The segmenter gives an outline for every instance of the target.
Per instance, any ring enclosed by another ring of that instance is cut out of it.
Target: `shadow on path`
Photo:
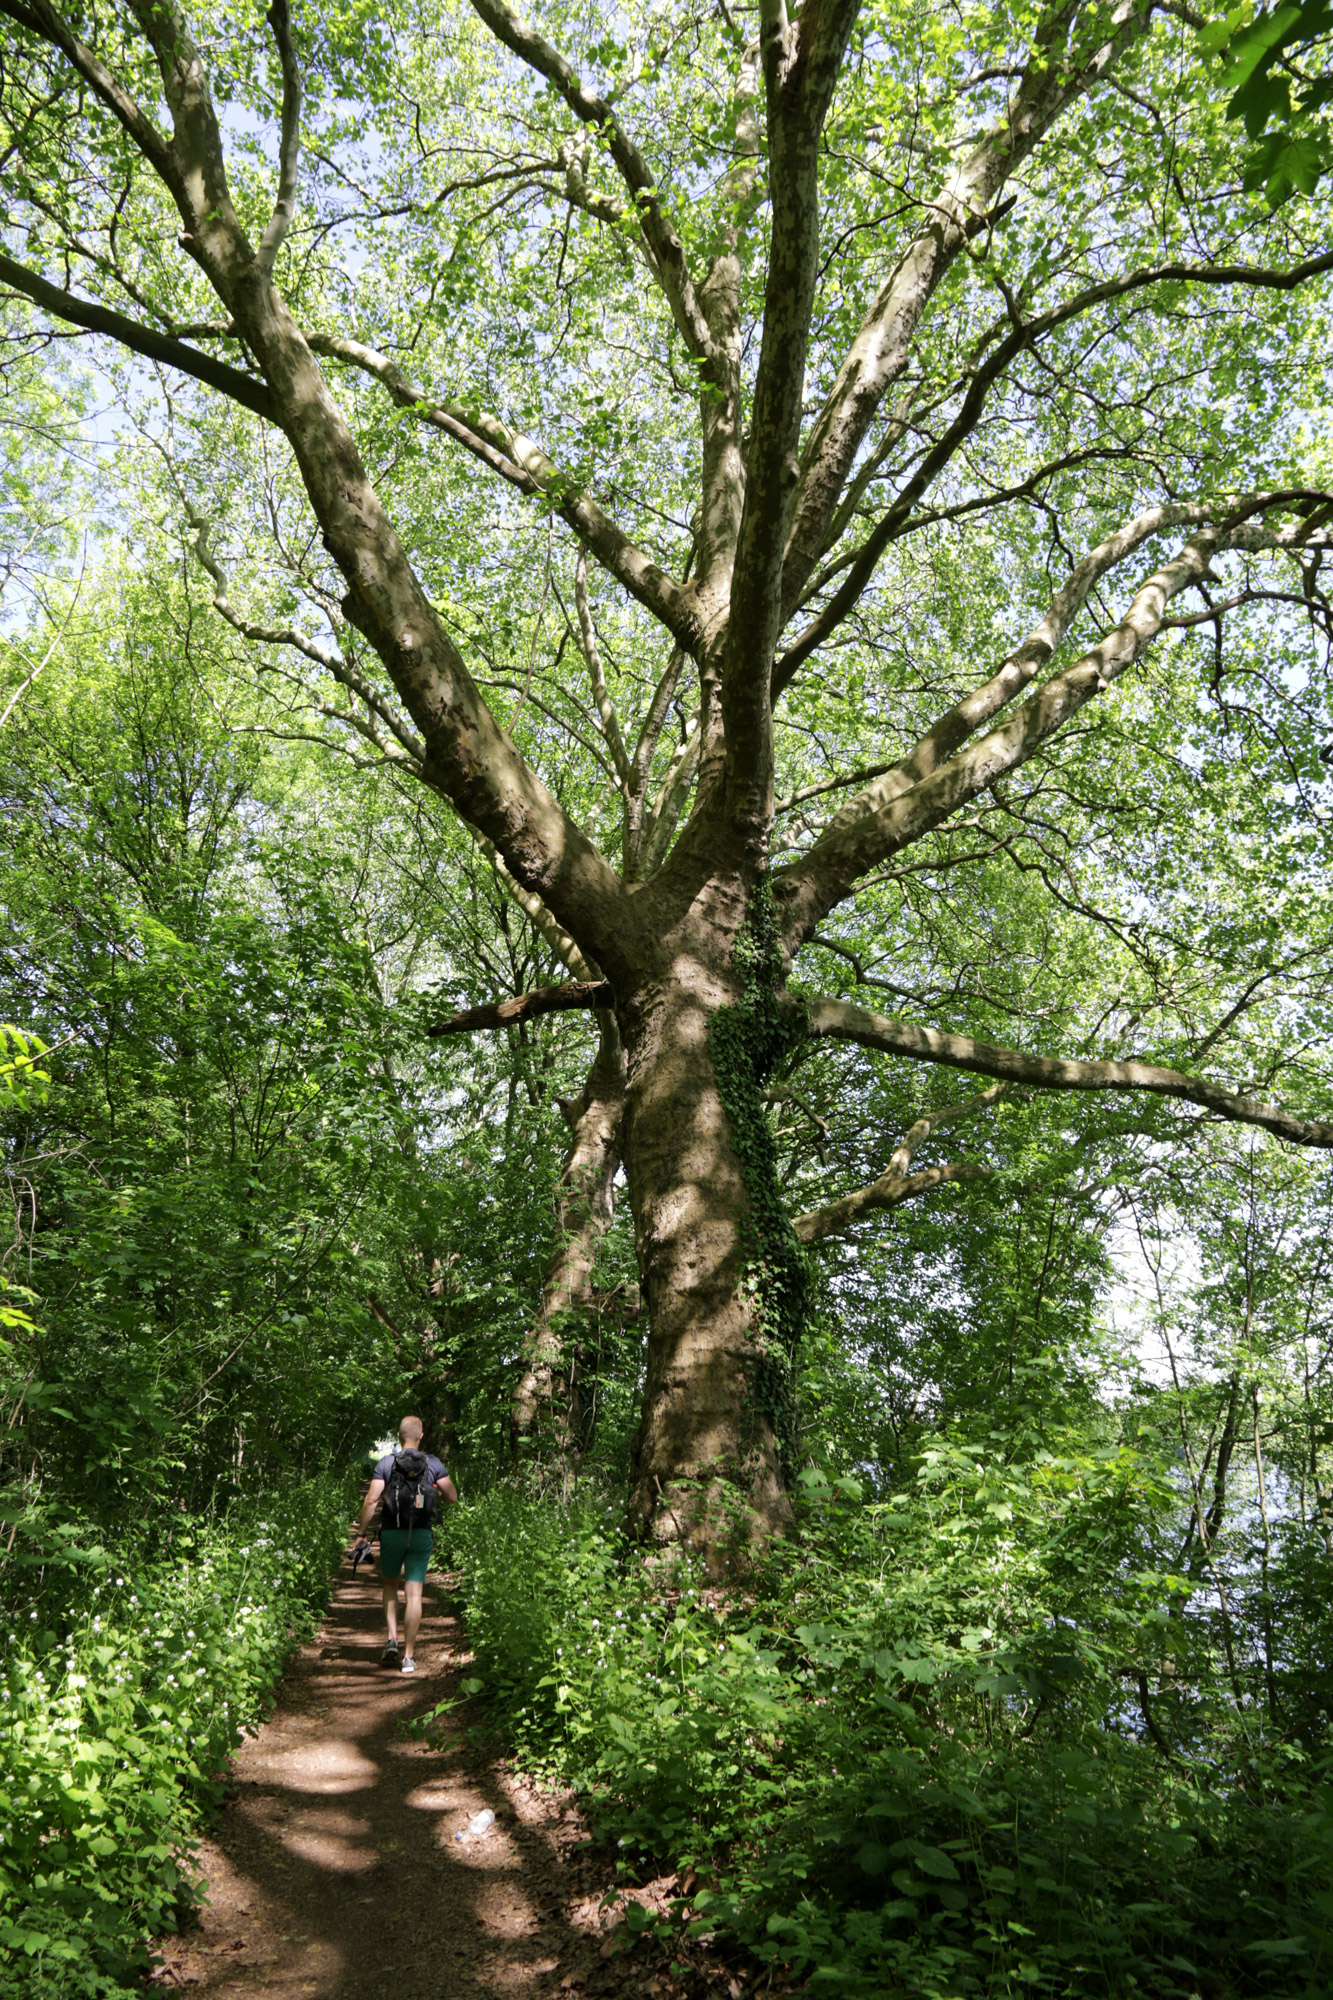
[[[210,1897],[196,1930],[162,1943],[157,1985],[227,2000],[382,2000],[389,1989],[424,2000],[496,2000],[496,1996],[655,1990],[651,1974],[625,1982],[602,1957],[597,1896],[569,1907],[568,1849],[582,1836],[582,1824],[557,1801],[526,1790],[469,1744],[458,1721],[430,1746],[409,1740],[399,1724],[440,1702],[466,1659],[459,1623],[444,1607],[439,1579],[429,1581],[415,1678],[379,1666],[382,1628],[377,1572],[353,1582],[343,1571],[320,1638],[292,1661],[272,1717],[231,1761],[237,1788],[201,1852]],[[478,1840],[454,1838],[487,1805],[496,1813],[496,1824]]]

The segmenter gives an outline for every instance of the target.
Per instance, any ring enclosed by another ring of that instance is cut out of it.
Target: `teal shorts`
[[[431,1553],[433,1539],[431,1531],[425,1528],[402,1529],[382,1527],[379,1538],[380,1548],[379,1566],[382,1577],[396,1581],[401,1573],[406,1581],[424,1583]]]

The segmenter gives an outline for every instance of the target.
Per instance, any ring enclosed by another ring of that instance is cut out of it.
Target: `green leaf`
[[[935,1879],[954,1881],[959,1879],[957,1868],[951,1858],[940,1849],[913,1841],[910,1845],[912,1856],[916,1866],[924,1873]]]

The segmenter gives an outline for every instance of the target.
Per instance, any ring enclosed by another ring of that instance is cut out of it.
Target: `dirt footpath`
[[[610,1866],[570,1853],[587,1835],[579,1816],[560,1801],[523,1785],[499,1758],[468,1740],[467,1722],[451,1714],[434,1744],[415,1743],[399,1726],[453,1692],[469,1661],[438,1577],[429,1581],[414,1678],[378,1665],[383,1626],[377,1574],[353,1582],[344,1568],[319,1639],[293,1659],[272,1718],[232,1759],[236,1789],[200,1854],[209,1894],[197,1929],[160,1943],[156,1986],[229,2000],[381,2000],[391,1990],[430,2000],[492,2000],[511,1995],[665,1995],[683,1990],[636,1951],[621,1955],[628,1936],[600,1906]],[[482,1838],[455,1838],[487,1806],[497,1821]],[[720,1995],[743,1990],[721,1967],[704,1982]]]

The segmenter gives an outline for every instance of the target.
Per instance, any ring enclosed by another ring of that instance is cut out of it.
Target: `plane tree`
[[[16,353],[91,337],[149,444],[158,482],[213,604],[313,732],[422,786],[460,820],[570,977],[435,1023],[443,1035],[588,1009],[597,1035],[557,1199],[557,1239],[514,1420],[521,1430],[553,1387],[623,1164],[651,1337],[629,1516],[647,1538],[703,1545],[781,1530],[789,1518],[790,1390],[811,1246],[980,1170],[937,1149],[1017,1092],[1130,1094],[1311,1147],[1333,1147],[1333,1101],[1316,1042],[1328,961],[1326,612],[1320,585],[1333,490],[1311,415],[1322,401],[1327,218],[1315,199],[1269,208],[1241,188],[1236,138],[1198,70],[1190,13],[1125,0],[922,11],[889,1],[514,11],[503,0],[337,8],[0,0],[4,211],[0,269]],[[871,1181],[791,1217],[776,1178],[773,1133],[830,1047],[858,1048],[965,1079],[894,1134]],[[1020,961],[1024,923],[1041,941],[1043,1005]],[[940,937],[973,926],[947,977]]]

